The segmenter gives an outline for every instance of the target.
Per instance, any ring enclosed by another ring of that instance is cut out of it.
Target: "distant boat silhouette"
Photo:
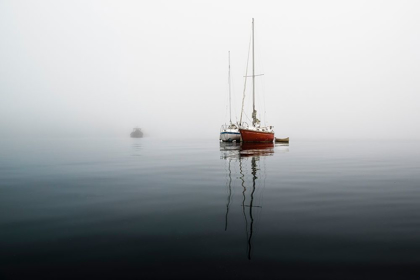
[[[130,137],[135,138],[141,138],[143,137],[143,133],[140,128],[133,128],[133,131],[131,132]]]

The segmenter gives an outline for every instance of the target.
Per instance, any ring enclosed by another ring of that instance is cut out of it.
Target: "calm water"
[[[2,140],[0,150],[0,279],[45,277],[50,278],[66,278],[229,279],[420,279],[420,145],[413,141],[399,142],[381,141],[342,141],[330,142],[292,141],[289,145],[253,146],[222,145],[216,140],[182,141],[147,138],[141,139],[97,139]]]

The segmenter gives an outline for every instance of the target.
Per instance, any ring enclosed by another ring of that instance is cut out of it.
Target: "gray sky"
[[[61,136],[125,136],[138,124],[147,135],[159,137],[218,137],[220,125],[227,121],[228,71],[227,53],[231,51],[234,120],[239,116],[252,17],[255,17],[256,43],[256,71],[265,75],[257,78],[257,109],[266,125],[274,125],[277,137],[306,138],[420,138],[420,15],[420,1],[99,1],[2,1],[0,6],[0,136],[56,135]],[[247,90],[246,113],[250,117],[250,94]]]

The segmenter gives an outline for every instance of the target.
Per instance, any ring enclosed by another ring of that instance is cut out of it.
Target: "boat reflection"
[[[233,189],[237,182],[242,190],[241,195],[241,211],[245,224],[247,248],[246,250],[247,258],[251,260],[252,254],[252,240],[254,231],[256,211],[262,208],[262,192],[265,186],[265,157],[274,155],[276,145],[273,143],[232,143],[220,142],[221,159],[227,160],[227,182],[228,194],[226,207],[225,224],[225,232],[228,228],[228,221],[229,211],[231,206]],[[284,145],[278,149],[282,152],[286,151]],[[232,166],[236,171],[232,172]]]
[[[274,154],[274,147],[275,147],[274,143],[235,143],[221,142],[220,144],[221,158],[225,159],[230,158],[240,159],[240,158],[256,156],[270,156]]]
[[[136,141],[132,145],[132,156],[141,156],[142,147],[141,143]]]

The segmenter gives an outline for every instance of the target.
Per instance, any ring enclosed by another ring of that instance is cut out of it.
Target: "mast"
[[[258,124],[261,122],[257,119],[257,112],[255,108],[255,76],[259,76],[260,75],[255,75],[255,57],[254,38],[254,17],[252,20],[252,72],[253,90],[253,110],[252,114],[253,124],[254,127]]]
[[[255,110],[255,64],[254,43],[254,18],[252,18],[252,73],[253,91],[253,122],[255,123],[254,113],[256,113]]]
[[[230,120],[230,124],[232,124],[231,117],[231,82],[230,65],[230,50],[228,53],[229,67],[228,80],[229,78],[228,84],[229,82],[229,108]]]
[[[255,69],[254,40],[254,18],[252,18],[252,75],[248,76],[248,66],[251,43],[249,44],[248,53],[248,58],[246,68],[245,78],[252,77],[253,83],[253,113],[252,111],[253,126],[255,126],[261,122],[257,119],[257,113],[255,109],[255,77],[263,75],[264,74],[261,74],[255,75]],[[244,89],[242,103],[242,107],[241,111],[240,122],[239,122],[242,126],[242,116],[244,108],[244,103],[246,87],[246,80],[248,79],[245,79],[244,84]]]

